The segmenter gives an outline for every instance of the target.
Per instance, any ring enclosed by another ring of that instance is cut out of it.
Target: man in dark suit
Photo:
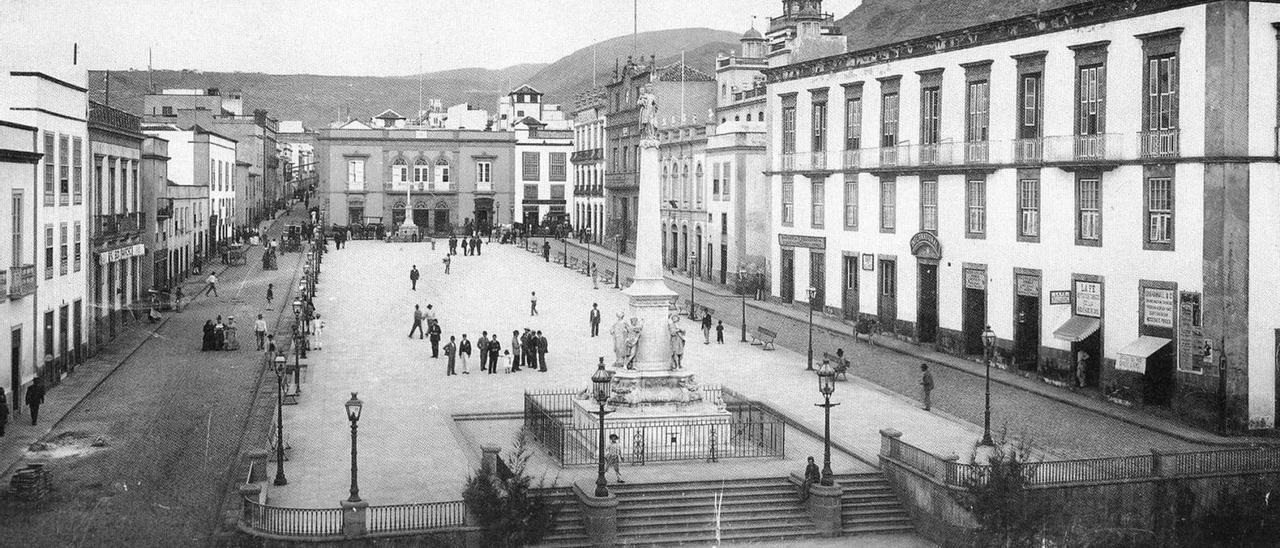
[[[485,371],[487,366],[489,341],[487,331],[482,331],[481,337],[476,341],[477,357],[481,368],[481,372]]]
[[[601,315],[597,303],[594,302],[589,316],[591,337],[595,337],[598,336],[599,330],[599,326],[601,319]]]
[[[523,362],[522,347],[519,330],[513,330],[513,335],[511,341],[511,346],[509,349],[512,354],[512,371],[519,371]]]
[[[541,372],[547,372],[545,356],[548,350],[546,337],[542,333],[541,331],[537,331],[536,335],[537,341],[536,347],[537,347],[539,370]]]
[[[441,337],[441,329],[438,322],[429,322],[428,333],[432,351],[432,358],[438,358],[439,348],[439,344]]]
[[[416,290],[416,284],[419,279],[420,275],[418,270],[414,264],[409,275],[411,282],[412,290]]]
[[[492,336],[487,348],[489,353],[488,355],[489,365],[489,374],[493,374],[496,373],[498,359],[501,352],[501,345],[496,331]]]

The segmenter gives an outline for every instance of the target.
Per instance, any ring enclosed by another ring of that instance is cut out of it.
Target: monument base
[[[605,418],[605,435],[618,435],[624,461],[634,464],[642,464],[647,460],[679,460],[702,459],[714,460],[718,454],[724,454],[730,442],[732,415],[714,402],[698,400],[685,403],[652,404],[613,408]],[[599,425],[598,404],[591,400],[575,400],[572,414],[574,441],[595,459]]]

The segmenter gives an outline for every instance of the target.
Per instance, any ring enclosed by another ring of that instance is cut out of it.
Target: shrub
[[[543,478],[535,479],[526,474],[526,466],[531,455],[526,436],[518,434],[515,439],[509,466],[500,458],[494,470],[478,469],[474,475],[468,477],[463,494],[465,504],[481,528],[485,546],[511,548],[535,544],[553,531],[559,507],[547,500],[540,490],[545,487]]]
[[[957,495],[957,502],[969,510],[979,526],[976,542],[982,546],[1020,547],[1036,545],[1048,521],[1050,506],[1025,487],[1035,473],[1039,458],[1034,455],[1032,444],[1025,438],[1009,441],[1006,429],[999,432],[986,467],[978,468],[978,472],[963,480],[964,491]]]

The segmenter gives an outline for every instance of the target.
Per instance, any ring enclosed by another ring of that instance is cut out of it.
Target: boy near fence
[[[614,471],[616,479],[616,483],[627,483],[621,478],[620,471],[620,463],[622,459],[621,449],[618,443],[620,437],[616,434],[609,434],[609,444],[605,450],[606,471],[611,468]]]

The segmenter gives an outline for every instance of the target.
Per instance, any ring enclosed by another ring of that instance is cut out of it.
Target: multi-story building
[[[723,55],[717,58],[716,69],[717,92],[714,133],[707,138],[706,155],[710,184],[707,212],[711,221],[710,237],[715,245],[717,268],[712,277],[717,283],[742,283],[741,289],[762,288],[766,285],[770,244],[770,210],[768,182],[764,176],[766,125],[765,119],[766,95],[762,70],[767,66],[764,36],[752,27],[740,39],[741,46],[737,55]]]
[[[467,229],[486,231],[495,224],[511,223],[514,205],[513,176],[515,134],[508,132],[457,130],[428,130],[411,126],[404,128],[372,128],[362,123],[350,122],[338,127],[318,130],[316,158],[326,222],[335,225],[381,223],[389,227],[399,226],[408,219],[421,230],[431,233],[448,233]]]
[[[606,147],[608,159],[605,178],[606,230],[604,243],[611,246],[617,241],[624,252],[634,244],[636,215],[638,205],[639,165],[638,100],[642,86],[650,82],[659,107],[660,117],[667,118],[675,115],[684,124],[690,114],[703,115],[715,106],[715,81],[711,76],[681,63],[656,68],[652,56],[648,66],[629,58],[606,87]]]
[[[2,346],[5,366],[0,368],[0,388],[6,392],[12,410],[20,409],[22,391],[38,374],[40,362],[37,340],[38,312],[35,295],[37,254],[36,223],[38,168],[42,155],[37,150],[39,131],[36,127],[0,119],[0,203],[0,218],[10,234],[0,239],[0,263],[5,267],[0,274],[0,321],[9,332]],[[4,98],[0,96],[0,106],[4,106]]]
[[[0,101],[10,122],[36,129],[40,161],[36,167],[40,192],[21,196],[22,206],[15,209],[30,211],[32,232],[27,236],[36,244],[34,308],[40,333],[20,333],[35,340],[33,356],[41,363],[34,372],[21,372],[23,386],[30,382],[29,373],[41,376],[52,386],[89,352],[86,335],[87,267],[84,255],[87,243],[88,198],[85,186],[88,146],[86,72],[75,65],[38,71],[7,70],[0,74]],[[19,269],[20,286],[25,287],[25,265]],[[13,347],[23,344],[13,332]],[[19,196],[11,196],[17,206]]]
[[[605,136],[606,118],[604,111],[606,96],[603,89],[594,89],[576,97],[574,117],[574,141],[573,152],[570,158],[574,171],[573,205],[571,222],[577,229],[585,231],[589,241],[600,242],[604,234],[604,202],[603,191],[606,159]]]
[[[498,131],[513,131],[521,121],[527,118],[535,119],[545,125],[547,130],[566,130],[571,128],[571,122],[565,115],[558,104],[550,104],[543,101],[544,94],[529,85],[524,85],[499,98],[494,129]]]
[[[712,235],[713,223],[707,212],[708,195],[706,185],[705,152],[709,130],[706,123],[678,124],[679,120],[674,118],[662,122],[658,131],[661,190],[661,214],[664,262],[667,267],[681,271],[687,275],[710,279],[716,248]]]
[[[296,192],[300,189],[307,191],[313,190],[317,183],[316,176],[315,156],[316,132],[305,127],[301,121],[283,121],[279,123],[278,147],[282,150],[289,168],[285,170],[285,178],[289,192]]]
[[[143,142],[141,175],[144,203],[155,203],[155,229],[144,234],[144,243],[152,252],[151,287],[168,291],[191,275],[195,258],[208,240],[208,225],[202,213],[208,211],[209,189],[208,185],[181,184],[169,179],[169,141],[150,134]],[[193,153],[186,149],[187,144],[181,143],[181,149],[176,167],[192,168],[186,165]]]
[[[526,227],[537,227],[545,224],[558,225],[568,222],[568,205],[573,201],[572,188],[569,184],[569,156],[573,148],[573,132],[569,130],[552,130],[533,118],[526,118],[515,123],[513,129],[515,135],[514,154],[519,163],[519,191],[514,194],[514,211],[520,212],[520,221]]]
[[[186,130],[170,125],[144,125],[144,133],[168,141],[168,177],[172,184],[181,187],[204,187],[204,201],[196,198],[189,204],[190,225],[183,218],[179,223],[186,234],[203,235],[204,239],[190,238],[182,248],[183,253],[178,261],[171,261],[171,265],[190,265],[195,257],[208,257],[217,249],[217,243],[230,236],[230,226],[226,221],[227,215],[234,207],[234,191],[232,185],[232,176],[236,161],[236,141],[198,126]],[[170,195],[196,196],[202,191],[186,191]],[[179,214],[175,202],[175,215]],[[170,241],[170,248],[174,249],[174,243]]]
[[[985,326],[997,335],[996,361],[1053,380],[1084,383],[1094,393],[1154,407],[1168,407],[1191,422],[1237,430],[1275,427],[1280,307],[1271,294],[1280,280],[1273,243],[1280,238],[1280,196],[1263,183],[1278,177],[1277,34],[1280,6],[1262,2],[1140,0],[1120,3],[1091,2],[869,49],[770,67],[767,118],[779,122],[768,140],[776,247],[773,252],[774,295],[848,318],[872,315],[886,331],[960,355],[982,355]]]
[[[138,303],[146,300],[150,286],[146,284],[143,272],[151,258],[147,257],[148,250],[143,241],[143,234],[152,228],[146,210],[146,204],[142,199],[140,170],[143,136],[138,116],[95,102],[90,102],[88,113],[88,137],[92,159],[89,183],[89,233],[90,251],[88,277],[91,318],[89,338],[99,346],[115,338],[131,318]]]

